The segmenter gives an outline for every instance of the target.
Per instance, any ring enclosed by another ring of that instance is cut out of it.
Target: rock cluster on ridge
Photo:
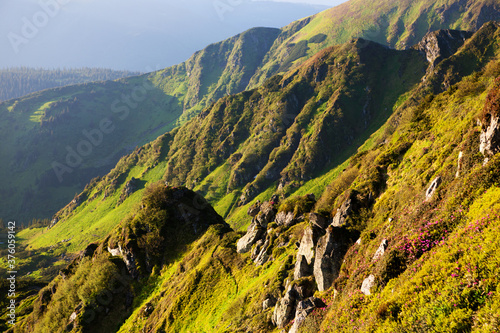
[[[271,200],[262,203],[258,202],[250,207],[247,213],[252,217],[252,221],[245,235],[237,241],[237,251],[242,254],[251,251],[250,257],[257,266],[262,265],[273,258],[270,254],[275,246],[281,246],[274,243],[270,234],[275,227],[288,228],[305,219],[310,223],[304,228],[302,237],[298,246],[294,267],[293,282],[289,281],[282,297],[277,300],[268,299],[262,304],[265,310],[275,303],[272,319],[273,324],[281,329],[294,320],[294,322],[290,332],[297,332],[307,316],[316,308],[325,306],[321,300],[312,297],[315,290],[323,291],[329,289],[339,274],[343,259],[347,251],[359,235],[348,230],[347,225],[348,217],[352,210],[354,200],[350,198],[341,205],[335,218],[327,218],[317,213],[311,212],[303,216],[297,216],[291,211],[284,210],[277,212],[278,199],[275,195]],[[308,199],[315,198],[309,194]]]

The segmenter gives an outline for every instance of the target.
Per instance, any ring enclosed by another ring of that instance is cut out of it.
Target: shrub
[[[314,196],[310,195],[295,197],[290,198],[279,205],[278,212],[293,212],[295,217],[299,216],[311,211],[314,207],[316,203]]]

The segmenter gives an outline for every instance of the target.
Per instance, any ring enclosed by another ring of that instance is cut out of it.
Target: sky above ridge
[[[145,0],[139,2],[134,0],[0,0],[0,68],[20,66],[52,68],[95,67],[143,71],[166,67],[186,60],[192,53],[205,47],[209,44],[223,40],[253,27],[262,26],[280,28],[294,21],[317,13],[342,2],[341,0],[269,0],[265,1],[243,0]]]
[[[347,0],[274,0],[272,1],[280,2],[299,3],[309,4],[316,5],[323,5],[331,7],[338,5],[342,3],[347,2]]]

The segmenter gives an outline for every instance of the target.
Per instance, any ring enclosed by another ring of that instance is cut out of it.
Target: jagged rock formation
[[[294,218],[294,213],[292,212],[283,212],[285,211],[277,213],[275,221],[279,225],[284,225],[288,227],[294,224],[296,221]]]
[[[276,301],[273,297],[267,297],[262,306],[264,311],[275,304],[271,322],[279,328],[283,328],[294,318],[294,323],[290,332],[297,332],[305,318],[316,308],[325,306],[319,299],[310,298],[317,287],[320,292],[330,288],[334,281],[338,277],[343,258],[350,245],[352,245],[354,237],[345,227],[338,227],[333,225],[332,220],[312,211],[309,215],[310,224],[304,228],[297,253],[294,268],[294,282],[289,282],[282,297]],[[245,253],[251,251],[250,257],[257,267],[272,259],[269,254],[276,245],[273,243],[271,221],[276,227],[288,229],[294,224],[289,222],[303,220],[303,216],[294,217],[293,212],[283,211],[277,214],[275,208],[278,198],[274,195],[272,199],[263,203],[257,202],[248,209],[247,214],[252,217],[252,221],[245,235],[237,241],[237,253]],[[345,225],[345,221],[352,210],[352,200],[348,199],[339,210],[342,220],[341,224]],[[312,196],[307,196],[303,199],[315,200]],[[290,214],[293,218],[287,219]]]
[[[129,273],[133,278],[137,278],[139,275],[139,273],[137,269],[136,261],[136,257],[131,249],[124,248],[119,244],[118,243],[118,248],[113,249],[108,246],[108,252],[113,256],[120,256],[125,264]]]
[[[472,32],[453,30],[440,30],[432,32],[425,35],[421,42],[416,45],[416,49],[417,49],[426,55],[427,60],[430,65],[430,70],[433,70],[438,63],[454,54],[464,43],[466,39],[470,38],[473,34]]]
[[[486,125],[483,125],[480,138],[481,141],[479,147],[479,151],[485,156],[485,160],[488,161],[489,158],[499,152],[500,152],[500,117],[494,116],[490,118],[490,123]]]
[[[482,113],[482,117],[480,120],[481,129],[479,150],[485,157],[485,163],[494,155],[500,152],[500,79],[496,79],[495,86],[489,93]]]
[[[312,297],[314,292],[312,285],[313,284],[307,283],[299,285],[295,283],[291,283],[287,287],[283,297],[278,300],[272,316],[272,323],[279,328],[283,328],[292,321],[296,317],[297,313],[305,318],[314,308],[311,308],[312,306],[317,307],[322,307],[322,302],[313,298],[308,302],[303,303],[299,311],[298,305],[302,302]]]
[[[256,243],[260,240],[265,233],[265,230],[255,219],[248,228],[247,232],[242,238],[238,240],[237,245],[237,249],[238,253],[245,253],[251,250],[252,245]]]
[[[500,152],[500,117],[496,116],[491,116],[489,123],[483,124],[482,129],[480,136],[480,151],[485,157],[486,161],[493,155]]]
[[[307,299],[299,302],[298,303],[294,319],[294,323],[290,329],[289,333],[298,333],[299,329],[302,325],[308,315],[313,312],[317,308],[322,308],[326,307],[323,301],[315,297],[311,297]]]
[[[277,198],[274,198],[267,202],[265,202],[260,206],[260,210],[256,217],[255,217],[259,224],[264,228],[266,228],[268,224],[269,223],[274,220],[277,211],[276,210],[275,206],[277,202]]]
[[[271,241],[269,237],[266,237],[266,239],[261,248],[259,252],[254,260],[254,263],[258,266],[260,266],[266,263],[269,259],[268,249],[269,249],[271,244],[270,241]]]
[[[296,300],[299,296],[294,286],[290,286],[286,291],[284,296],[277,302],[272,318],[272,323],[279,328],[283,328],[293,319]]]
[[[425,200],[428,201],[432,198],[440,184],[441,184],[442,180],[440,176],[438,176],[433,180],[427,189],[425,194],[426,198]]]
[[[319,237],[319,233],[317,229],[308,225],[304,231],[300,244],[299,251],[298,249],[294,273],[294,279],[298,280],[299,279],[306,276],[310,276],[313,272],[315,250],[317,241]]]
[[[337,227],[328,227],[325,235],[318,240],[315,256],[313,272],[319,291],[323,291],[329,288],[333,284],[334,280],[338,277],[343,258],[350,244],[350,236],[346,229]]]
[[[309,220],[311,224],[312,225],[322,230],[326,230],[326,229],[331,221],[329,221],[329,219],[317,213],[310,213],[309,216]]]
[[[347,218],[349,215],[352,209],[352,200],[353,199],[349,198],[345,201],[344,201],[340,208],[337,211],[336,215],[335,215],[331,224],[336,227],[340,227],[344,225],[345,225]]]

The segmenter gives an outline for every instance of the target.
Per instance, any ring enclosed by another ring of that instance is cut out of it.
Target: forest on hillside
[[[75,84],[97,81],[113,80],[129,76],[141,74],[137,72],[123,71],[117,71],[109,69],[99,68],[59,69],[46,69],[23,67],[10,68],[0,69],[0,102],[11,99],[21,97],[34,92],[46,89]]]

